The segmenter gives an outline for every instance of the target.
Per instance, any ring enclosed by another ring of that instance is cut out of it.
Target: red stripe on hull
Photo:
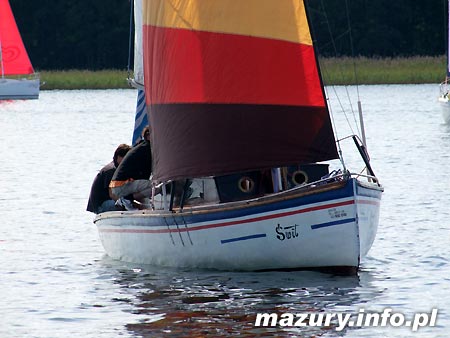
[[[144,55],[146,92],[148,104],[173,103],[241,103],[324,107],[325,103],[318,73],[313,47],[285,41],[237,35],[148,26],[144,26]]]
[[[380,205],[380,201],[378,200],[379,201],[363,200],[359,200],[358,198],[357,202],[360,204],[364,204],[371,205],[379,206]]]
[[[230,226],[240,224],[251,223],[280,217],[284,217],[288,216],[331,208],[348,205],[351,205],[355,203],[354,200],[347,201],[319,206],[305,208],[300,210],[296,210],[287,212],[279,213],[271,215],[256,217],[248,219],[212,224],[199,226],[195,226],[190,228],[168,229],[149,230],[133,229],[99,229],[100,232],[125,233],[160,233],[181,232],[194,231],[215,228]]]

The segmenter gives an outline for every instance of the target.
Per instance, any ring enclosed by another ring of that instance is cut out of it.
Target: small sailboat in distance
[[[8,0],[0,0],[0,66],[1,70],[0,87],[0,100],[11,99],[38,99],[39,95],[40,84],[39,75],[35,73],[33,67],[29,58],[16,23]]]
[[[94,219],[104,249],[110,257],[129,262],[186,268],[202,268],[228,270],[320,269],[354,273],[371,247],[377,232],[381,197],[383,189],[373,171],[365,148],[356,136],[352,136],[365,165],[356,172],[344,167],[330,171],[327,162],[340,158],[303,0],[251,0],[241,1],[219,0],[210,1],[196,0],[165,1],[161,0],[142,0],[144,83],[149,122],[152,127],[153,184],[162,190],[148,205],[133,211],[115,211],[98,214]]]
[[[450,106],[449,97],[450,83],[449,85],[450,77],[450,58],[449,54],[450,50],[450,0],[449,0],[447,4],[448,19],[447,22],[447,56],[446,75],[445,80],[440,85],[440,94],[438,99],[441,104],[441,112],[445,123],[450,125]]]

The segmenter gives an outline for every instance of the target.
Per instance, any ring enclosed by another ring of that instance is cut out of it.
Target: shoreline
[[[335,85],[352,85],[357,84],[362,85],[366,84],[370,85],[377,84],[439,84],[445,80],[446,72],[446,56],[431,57],[427,56],[421,57],[399,58],[368,58],[364,57],[354,58],[323,58],[320,62],[324,84]]]
[[[431,57],[424,56],[422,57],[396,58],[373,58],[361,57],[351,58],[347,57],[335,58],[319,58],[323,81],[325,85],[352,85],[357,84],[362,85],[385,84],[412,84],[441,83],[446,77],[446,56]],[[109,89],[123,89],[132,88],[127,83],[128,72],[124,70],[101,70],[97,71],[83,70],[54,70],[50,71],[40,70],[41,90]]]

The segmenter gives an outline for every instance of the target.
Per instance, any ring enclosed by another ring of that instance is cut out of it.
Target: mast
[[[447,21],[447,70],[446,81],[445,81],[447,84],[449,77],[450,79],[450,54],[449,56],[450,50],[450,0],[449,0],[447,4],[447,10],[448,14]]]

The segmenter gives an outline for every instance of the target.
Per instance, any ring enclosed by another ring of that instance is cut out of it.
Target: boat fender
[[[301,185],[306,184],[309,182],[309,178],[307,172],[306,172],[302,170],[296,170],[292,175],[292,182],[297,186]]]
[[[255,187],[255,183],[254,180],[247,176],[244,176],[240,178],[238,182],[238,186],[239,190],[245,193],[249,193],[253,191]]]

